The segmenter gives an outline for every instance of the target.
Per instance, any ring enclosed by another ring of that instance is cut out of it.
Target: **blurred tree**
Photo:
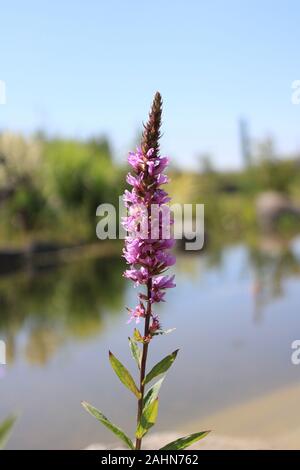
[[[7,201],[9,207],[9,211],[15,222],[23,228],[27,230],[33,228],[39,220],[45,209],[46,201],[41,187],[39,183],[41,167],[41,147],[39,143],[36,139],[26,138],[20,135],[7,132],[0,135],[0,203]]]
[[[289,193],[289,186],[293,177],[294,169],[290,162],[284,161],[280,161],[276,150],[275,143],[272,137],[268,137],[258,143],[256,147],[256,154],[255,158],[257,163],[255,171],[255,177],[260,190],[273,190],[286,193]]]

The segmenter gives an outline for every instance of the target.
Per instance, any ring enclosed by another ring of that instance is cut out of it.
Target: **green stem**
[[[143,410],[144,392],[145,387],[144,384],[144,380],[146,373],[146,366],[148,350],[149,342],[144,342],[143,347],[141,364],[140,375],[140,387],[141,397],[138,402],[137,422],[138,424],[140,420],[142,415]],[[144,333],[144,337],[148,337],[149,333],[149,329],[151,316],[151,301],[152,279],[149,279],[147,286],[147,308],[145,322]],[[136,443],[135,450],[141,450],[142,438],[137,438]]]

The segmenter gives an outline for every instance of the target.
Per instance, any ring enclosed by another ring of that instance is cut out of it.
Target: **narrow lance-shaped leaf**
[[[141,367],[141,361],[142,355],[141,351],[138,346],[136,342],[136,341],[129,337],[129,345],[131,350],[132,356],[136,362],[138,366],[139,370]]]
[[[109,359],[112,367],[122,383],[131,391],[135,394],[135,396],[139,399],[141,398],[141,394],[136,385],[134,381],[134,380],[129,372],[115,356],[110,352],[109,353]]]
[[[153,334],[153,336],[158,335],[166,335],[171,333],[177,329],[175,328],[170,328],[172,329],[164,330],[160,330],[162,329],[156,330]]]
[[[130,438],[118,427],[116,426],[107,419],[103,414],[103,413],[91,405],[86,402],[82,402],[82,405],[86,410],[89,413],[115,434],[121,441],[126,444],[126,446],[132,450],[134,450],[134,445]]]
[[[161,374],[166,372],[170,367],[176,358],[177,354],[179,350],[175,350],[174,352],[167,356],[154,366],[151,370],[146,376],[144,382],[144,384],[146,384],[152,380],[152,379]]]
[[[158,398],[158,394],[161,386],[165,378],[164,376],[154,384],[148,391],[145,396],[144,401],[144,408],[145,408],[156,399]]]
[[[150,404],[145,408],[144,409],[140,420],[137,427],[136,434],[136,438],[141,439],[155,423],[157,418],[158,412],[158,399],[157,397],[154,401],[150,402]]]
[[[161,450],[177,450],[184,449],[188,447],[194,443],[204,438],[211,431],[203,431],[205,432],[200,432],[189,435],[182,438],[180,438],[168,444],[160,449]]]
[[[135,340],[136,341],[142,343],[144,343],[144,341],[143,337],[138,329],[137,330],[135,327],[133,336]]]
[[[15,415],[10,417],[8,417],[5,421],[0,424],[0,449],[3,449],[5,446],[7,442],[9,437],[14,423],[16,419]]]

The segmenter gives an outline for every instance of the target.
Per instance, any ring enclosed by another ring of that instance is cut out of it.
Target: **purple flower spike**
[[[129,152],[128,161],[133,170],[133,174],[128,173],[126,180],[132,187],[131,191],[126,190],[123,197],[124,202],[127,209],[127,214],[122,223],[127,232],[123,255],[130,268],[124,272],[124,276],[134,282],[136,286],[143,285],[147,287],[147,293],[139,294],[140,302],[139,306],[130,311],[130,321],[134,320],[138,323],[141,318],[146,318],[145,338],[149,341],[159,325],[159,318],[152,313],[151,307],[153,303],[164,301],[166,289],[174,287],[174,276],[166,276],[161,274],[169,267],[175,264],[176,258],[169,251],[174,245],[174,241],[170,236],[170,228],[173,222],[169,208],[167,204],[170,200],[167,193],[160,187],[169,181],[168,177],[163,173],[169,162],[169,157],[160,157],[158,141],[160,134],[159,130],[161,117],[161,97],[157,94],[149,117],[149,121],[145,129],[141,146],[134,152]],[[147,309],[142,301],[148,304]]]
[[[143,304],[141,302],[140,305],[136,306],[135,309],[129,309],[130,318],[129,319],[127,323],[130,323],[133,319],[137,325],[140,321],[140,319],[145,317],[145,309]]]
[[[167,355],[148,372],[147,361],[149,354],[149,347],[154,337],[171,332],[172,330],[163,330],[159,318],[152,309],[155,303],[165,301],[166,290],[175,287],[174,276],[165,274],[168,268],[175,264],[175,258],[170,251],[174,245],[171,229],[173,222],[171,211],[167,203],[171,200],[161,186],[169,181],[164,172],[169,162],[168,158],[159,156],[159,145],[162,109],[161,94],[157,92],[154,98],[147,123],[145,124],[140,148],[129,154],[128,161],[132,168],[132,173],[128,173],[127,180],[132,189],[125,191],[123,198],[128,215],[122,218],[122,223],[127,232],[123,255],[129,267],[122,275],[134,282],[136,286],[140,286],[137,295],[138,300],[135,308],[127,308],[129,315],[128,323],[143,324],[143,333],[139,327],[134,328],[133,336],[128,338],[132,357],[137,365],[140,380],[136,383],[129,370],[109,350],[109,361],[114,371],[120,380],[137,398],[137,407],[135,443],[119,428],[111,423],[101,412],[87,402],[82,402],[84,408],[115,434],[131,450],[141,450],[143,437],[155,423],[158,411],[158,392],[164,376],[153,385],[153,379],[167,372],[176,358],[178,349]],[[171,442],[162,448],[166,450],[183,449],[206,436],[211,431],[202,431],[184,437]]]

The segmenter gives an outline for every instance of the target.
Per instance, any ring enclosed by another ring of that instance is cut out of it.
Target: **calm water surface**
[[[0,419],[13,410],[20,415],[9,445],[10,449],[81,448],[93,442],[113,442],[113,437],[81,409],[80,400],[85,399],[104,411],[107,416],[130,432],[134,429],[135,401],[117,380],[108,363],[107,354],[109,348],[134,371],[126,339],[132,328],[126,324],[127,316],[123,305],[133,306],[136,292],[121,276],[123,266],[118,259],[96,259],[74,263],[51,271],[25,272],[0,278],[0,338],[7,342],[8,365],[1,369],[0,390]],[[186,423],[226,407],[300,381],[300,367],[292,366],[290,359],[292,340],[300,338],[299,318],[300,314],[300,239],[295,239],[289,243],[282,243],[277,240],[260,240],[255,248],[242,245],[228,247],[208,253],[179,255],[176,268],[177,288],[168,293],[168,302],[158,308],[165,328],[176,327],[176,332],[152,341],[150,357],[152,362],[180,346],[181,351],[163,386],[157,430],[179,429]]]

